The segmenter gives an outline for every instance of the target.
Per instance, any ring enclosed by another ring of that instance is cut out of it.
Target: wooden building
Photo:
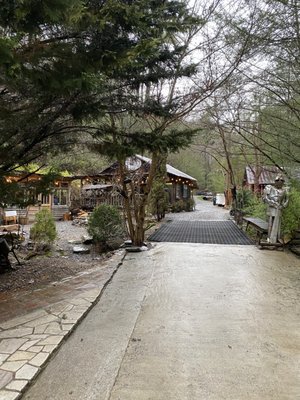
[[[15,171],[15,173],[5,177],[7,183],[17,183],[21,190],[25,202],[27,199],[30,204],[29,206],[22,208],[16,205],[8,205],[1,210],[0,218],[1,216],[3,223],[17,222],[22,224],[33,223],[35,219],[35,214],[41,209],[46,208],[50,210],[55,220],[63,219],[63,216],[69,211],[70,201],[70,189],[73,178],[60,176],[50,185],[48,194],[37,194],[36,185],[42,179],[43,175],[41,174]]]
[[[82,206],[96,205],[104,202],[105,203],[122,206],[122,197],[118,189],[119,183],[119,166],[118,162],[115,162],[95,176],[81,176],[82,190],[81,192]],[[177,201],[181,200],[186,201],[191,199],[193,194],[193,189],[198,188],[196,179],[189,175],[167,164],[166,167],[167,172],[166,181],[166,190],[168,191],[170,204],[173,204]],[[134,176],[141,182],[146,181],[151,163],[151,159],[140,155],[136,155],[126,160],[126,167],[129,173]]]
[[[262,193],[266,185],[273,184],[277,175],[283,173],[278,167],[274,166],[265,166],[257,167],[248,165],[245,169],[243,183],[243,187],[257,193]]]

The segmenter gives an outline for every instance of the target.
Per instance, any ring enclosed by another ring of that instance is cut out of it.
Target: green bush
[[[188,199],[187,199],[184,201],[185,205],[185,211],[193,211],[195,206],[195,203],[194,198],[190,198]]]
[[[257,197],[253,196],[251,200],[249,198],[247,202],[248,202],[247,206],[243,208],[243,214],[249,216],[260,218],[264,220],[267,220],[267,204],[263,203],[262,199]]]
[[[282,213],[281,227],[281,231],[283,235],[288,237],[292,237],[294,231],[299,228],[300,222],[300,187],[293,183],[292,187],[289,192],[289,200],[287,208],[284,209]],[[267,221],[267,204],[263,203],[262,199],[255,197],[252,193],[252,198],[249,193],[244,194],[244,198],[246,206],[243,209],[243,214],[246,215],[260,218]]]
[[[124,237],[124,228],[122,218],[118,210],[113,206],[103,204],[95,208],[89,218],[87,231],[92,237],[94,242],[102,245],[102,249],[109,248],[108,241]]]
[[[289,195],[289,200],[287,208],[284,209],[282,215],[282,233],[288,236],[292,236],[293,232],[300,226],[300,188],[295,186],[290,189]]]
[[[176,202],[171,205],[171,211],[174,212],[180,212],[184,210],[185,208],[185,206],[183,200],[177,200]]]
[[[34,225],[30,228],[30,238],[34,241],[35,245],[35,250],[43,250],[45,251],[50,249],[57,236],[55,223],[51,213],[48,209],[42,209],[37,213],[35,217],[35,221]]]
[[[251,190],[242,188],[244,189],[237,190],[237,208],[239,209],[243,209],[253,205],[257,200],[257,198]]]
[[[191,198],[189,199],[182,200],[177,200],[176,202],[171,205],[171,212],[191,211],[193,211],[194,210],[195,202],[193,198]]]

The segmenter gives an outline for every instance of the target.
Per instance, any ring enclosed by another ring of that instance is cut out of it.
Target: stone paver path
[[[120,265],[125,254],[121,250],[107,261],[105,265],[98,269],[88,271],[70,279],[27,294],[20,297],[12,297],[1,302],[0,312],[0,400],[15,400],[21,397],[22,392],[29,383],[39,372],[49,357],[58,347],[98,299],[104,288]],[[19,315],[11,319],[8,319],[8,315]]]

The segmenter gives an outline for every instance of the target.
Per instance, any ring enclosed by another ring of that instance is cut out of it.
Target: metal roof
[[[184,178],[195,181],[197,180],[193,177],[175,168],[168,164],[166,164],[167,173],[183,178]],[[134,155],[138,158],[143,161],[151,164],[151,159],[147,157],[139,155]]]
[[[280,172],[282,175],[282,172],[278,167],[274,166],[261,166],[258,179],[258,183],[262,185],[265,185],[274,183],[276,177]],[[250,165],[246,166],[246,182],[251,185],[255,184],[256,168],[255,166],[248,166]]]
[[[104,189],[111,188],[112,186],[113,185],[105,184],[89,184],[91,185],[86,185],[82,186],[82,190],[87,190]]]

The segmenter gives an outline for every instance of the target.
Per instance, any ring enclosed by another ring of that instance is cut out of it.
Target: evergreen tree
[[[47,152],[73,144],[79,133],[81,138],[95,128],[87,122],[103,113],[111,103],[111,85],[122,90],[132,79],[137,85],[140,69],[145,70],[163,57],[167,60],[169,56],[162,51],[163,35],[174,28],[174,19],[184,27],[186,20],[186,9],[183,3],[176,1],[141,1],[49,0],[34,1],[4,0],[1,4],[0,27],[0,132],[1,139],[0,150],[0,172],[5,173],[19,165],[23,165]],[[117,87],[112,83],[118,78]],[[124,83],[120,83],[120,78],[125,78]]]

